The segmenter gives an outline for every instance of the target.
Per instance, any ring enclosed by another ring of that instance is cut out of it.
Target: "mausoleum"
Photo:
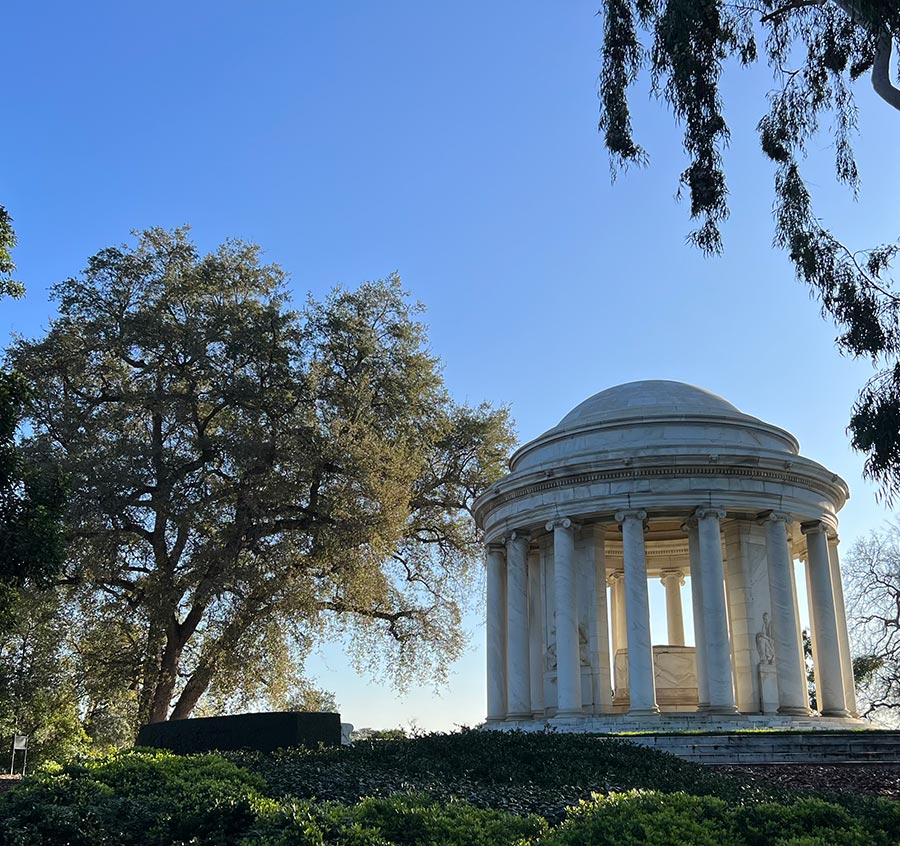
[[[487,722],[496,727],[542,727],[547,722],[593,730],[664,722],[676,717],[695,723],[845,726],[858,724],[838,552],[838,513],[850,494],[845,481],[821,465],[799,454],[799,443],[789,432],[746,414],[721,397],[691,385],[669,381],[641,381],[606,389],[581,403],[549,431],[518,449],[510,459],[510,472],[475,502],[476,520],[485,533],[487,577]],[[798,599],[808,599],[816,695],[813,711],[808,693]],[[651,641],[649,579],[665,586],[666,641]],[[686,642],[683,603],[690,601],[695,646]],[[797,578],[805,574],[805,590],[798,591]]]

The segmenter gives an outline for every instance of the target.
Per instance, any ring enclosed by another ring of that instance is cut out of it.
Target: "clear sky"
[[[799,438],[802,451],[847,479],[853,495],[842,514],[842,549],[889,517],[861,476],[862,459],[848,448],[845,428],[857,390],[871,372],[867,364],[841,358],[832,346],[835,334],[771,243],[772,170],[759,153],[755,129],[771,79],[767,69],[730,72],[725,81],[733,139],[727,154],[732,207],[725,257],[709,261],[686,246],[687,209],[673,201],[684,160],[678,134],[664,105],[648,98],[645,79],[636,90],[634,116],[639,139],[652,155],[652,168],[623,175],[613,186],[596,124],[601,22],[588,0],[427,3],[405,0],[302,2],[164,2],[12,3],[4,6],[4,129],[0,137],[0,200],[13,215],[20,244],[14,255],[28,298],[0,303],[0,342],[11,332],[38,335],[54,311],[46,287],[79,271],[97,249],[128,240],[131,229],[189,223],[200,248],[212,248],[230,235],[257,242],[289,272],[298,299],[399,271],[413,297],[426,304],[432,349],[445,361],[445,378],[456,399],[510,404],[522,442],[551,427],[581,399],[615,384],[648,377],[688,381],[721,394],[744,411],[787,428]],[[324,647],[307,665],[320,684],[335,691],[344,718],[360,726],[473,724],[484,717],[483,625],[477,608],[466,617],[472,645],[445,689],[424,686],[399,699],[389,687],[353,675],[339,647]],[[831,182],[832,148],[824,136],[807,164],[822,216],[857,248],[897,238],[900,173],[894,165],[900,116],[880,104],[865,81],[860,87],[858,157],[864,185],[858,203]],[[663,607],[655,586],[653,610]]]

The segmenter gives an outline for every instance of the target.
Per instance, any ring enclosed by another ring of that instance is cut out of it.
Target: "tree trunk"
[[[200,698],[208,688],[213,675],[213,667],[211,663],[201,661],[200,664],[192,675],[182,692],[174,708],[170,720],[188,719]]]

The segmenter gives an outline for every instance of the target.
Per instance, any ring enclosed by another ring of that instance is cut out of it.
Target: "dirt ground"
[[[717,766],[716,770],[734,776],[752,780],[763,784],[785,788],[831,792],[851,792],[900,800],[900,764],[887,764],[865,763],[861,764],[833,764],[829,765],[797,764],[737,765]]]

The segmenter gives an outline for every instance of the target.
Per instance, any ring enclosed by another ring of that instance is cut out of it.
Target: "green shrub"
[[[729,830],[726,803],[719,799],[678,794],[664,794],[645,792],[633,792],[605,797],[598,796],[571,809],[567,818],[558,828],[539,842],[543,846],[638,846],[742,846],[742,841]]]
[[[733,824],[741,833],[748,846],[816,846],[820,843],[844,846],[874,846],[877,836],[887,832],[877,830],[878,826],[865,827],[862,818],[856,819],[839,805],[814,798],[798,798],[788,804],[762,803],[748,805],[733,811]]]
[[[165,753],[137,753],[118,754],[108,759],[55,768],[27,778],[20,786],[0,797],[0,845],[35,846],[42,844],[65,844],[69,846],[95,846],[108,843],[124,846],[166,846],[183,843],[224,845],[234,843],[266,803],[261,794],[264,784],[260,778],[215,755],[181,758]]]
[[[498,811],[479,809],[462,802],[436,803],[421,795],[401,794],[388,798],[369,798],[351,807],[332,803],[320,805],[294,801],[287,802],[277,810],[264,813],[243,842],[247,846],[323,846],[328,843],[343,846],[513,846],[530,842],[547,830],[546,822],[538,816],[521,817]]]

